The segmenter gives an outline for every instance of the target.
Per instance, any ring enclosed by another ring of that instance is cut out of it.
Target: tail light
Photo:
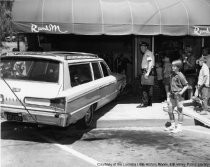
[[[63,97],[61,98],[50,99],[50,106],[53,107],[65,110],[66,103],[66,99]]]
[[[24,103],[32,105],[43,106],[48,106],[50,107],[64,110],[65,108],[66,103],[66,99],[64,97],[51,99],[37,98],[30,97],[26,97],[24,100]]]
[[[25,97],[24,99],[24,103],[34,105],[46,106],[50,106],[50,100],[49,99],[39,98],[29,97]]]

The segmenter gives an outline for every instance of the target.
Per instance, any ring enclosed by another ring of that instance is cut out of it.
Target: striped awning
[[[175,36],[185,35],[202,36],[210,36],[210,0],[15,0],[13,7],[13,22],[17,32],[34,33],[72,34],[89,35],[99,35],[103,34],[110,35],[127,35],[131,34],[140,35],[159,35],[159,34]]]

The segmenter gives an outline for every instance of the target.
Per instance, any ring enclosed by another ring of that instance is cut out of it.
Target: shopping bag
[[[144,76],[143,74],[141,77],[141,84],[144,85],[154,85],[154,76],[149,76],[147,80]]]

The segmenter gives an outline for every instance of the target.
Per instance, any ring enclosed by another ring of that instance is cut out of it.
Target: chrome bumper
[[[2,118],[8,121],[24,122],[33,123],[43,124],[50,125],[54,125],[58,126],[65,127],[69,125],[70,117],[70,115],[66,113],[52,112],[53,110],[51,112],[49,111],[43,111],[28,109],[28,113],[24,108],[14,108],[10,107],[0,106],[1,112],[1,118]],[[19,121],[18,119],[12,120],[11,117],[13,115],[18,115]],[[10,117],[7,116],[9,115]]]

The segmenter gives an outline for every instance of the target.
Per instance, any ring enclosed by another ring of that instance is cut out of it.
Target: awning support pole
[[[152,36],[152,51],[154,55],[154,36]]]
[[[17,35],[17,48],[19,52],[20,50],[20,38],[18,33]]]
[[[134,67],[135,65],[134,69],[135,68],[134,73],[135,79],[137,76],[137,70],[138,66],[137,68],[138,58],[138,38],[139,37],[135,36],[134,41]]]
[[[202,39],[202,47],[204,47],[205,41],[203,36]]]

